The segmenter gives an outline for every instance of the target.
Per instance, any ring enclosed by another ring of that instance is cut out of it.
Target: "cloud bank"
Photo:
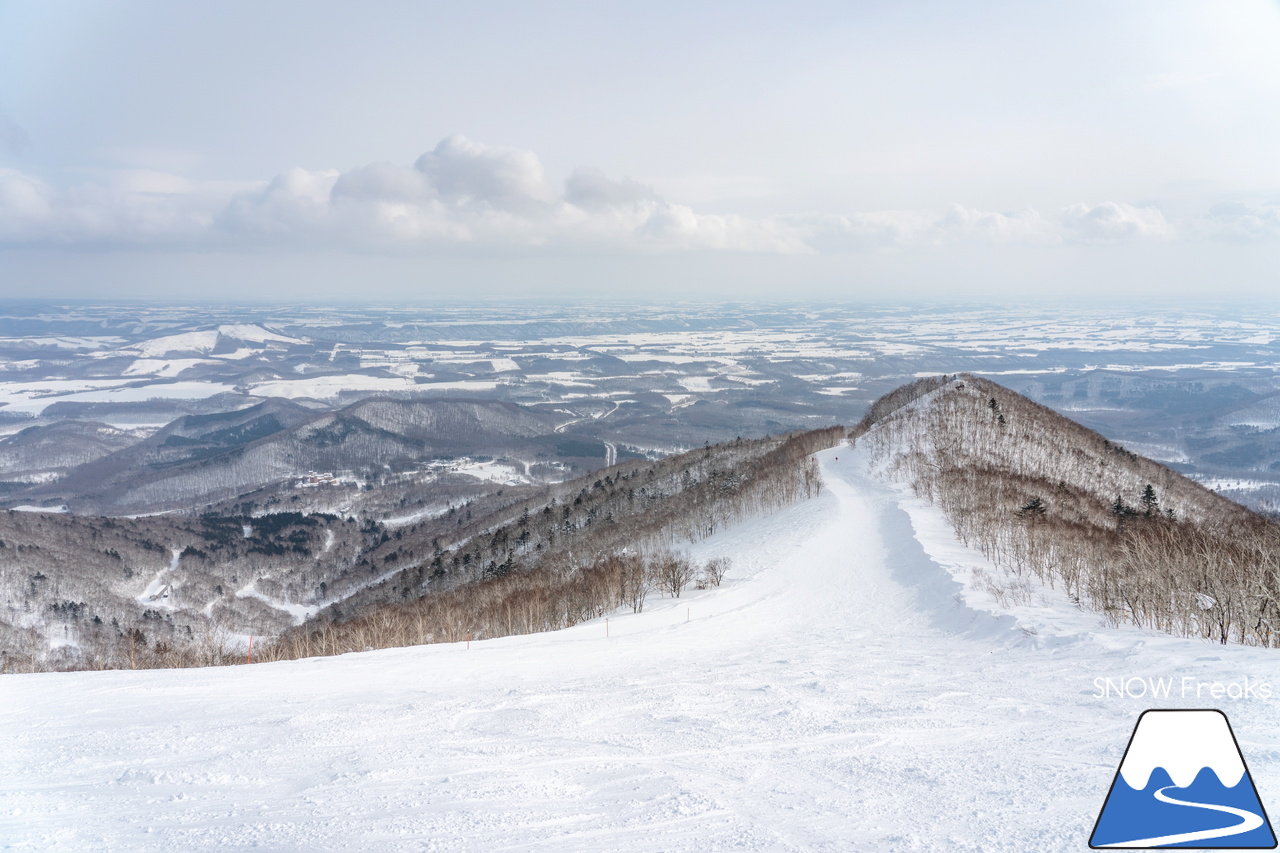
[[[1114,201],[1082,202],[1057,211],[989,211],[953,204],[941,211],[895,210],[832,215],[797,214],[756,217],[706,213],[663,198],[654,188],[630,179],[614,179],[595,169],[576,170],[558,188],[549,181],[539,157],[529,150],[487,145],[457,135],[446,138],[410,166],[376,162],[347,171],[292,169],[265,183],[198,182],[156,172],[122,170],[70,188],[57,188],[32,174],[0,168],[0,242],[10,246],[255,247],[301,248],[315,246],[363,251],[413,252],[458,249],[505,250],[541,247],[662,253],[698,251],[793,254],[906,250],[949,245],[1035,246],[1208,239],[1249,242],[1280,239],[1280,205],[1221,204],[1194,222],[1170,223],[1160,209]]]

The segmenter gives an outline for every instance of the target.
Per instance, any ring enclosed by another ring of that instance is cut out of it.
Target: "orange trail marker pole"
[[[470,642],[471,638],[471,634],[469,631],[466,636],[467,648],[469,651]]]
[[[254,636],[250,635],[248,645],[248,649],[246,661],[247,664],[251,663],[252,653],[253,637]]]

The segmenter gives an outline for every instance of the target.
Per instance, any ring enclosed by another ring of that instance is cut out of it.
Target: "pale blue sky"
[[[0,295],[256,297],[501,294],[564,296],[631,293],[724,295],[995,296],[1018,293],[1271,295],[1280,265],[1280,9],[1274,0],[934,3],[550,3],[116,2],[0,2]]]

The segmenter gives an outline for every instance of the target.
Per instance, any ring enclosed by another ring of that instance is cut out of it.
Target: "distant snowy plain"
[[[1053,591],[1036,588],[1014,609],[1004,610],[972,580],[991,567],[957,542],[934,510],[870,477],[858,454],[843,446],[820,454],[827,488],[815,499],[729,530],[693,547],[696,557],[730,556],[735,567],[721,589],[650,600],[646,609],[554,633],[210,670],[11,675],[0,679],[0,849],[103,851],[717,851],[1083,851],[1138,714],[1147,707],[1220,707],[1228,714],[1264,804],[1280,810],[1280,673],[1274,653],[1104,626]],[[1193,683],[1270,682],[1274,698],[1116,697],[1099,697],[1094,678],[1190,678]]]

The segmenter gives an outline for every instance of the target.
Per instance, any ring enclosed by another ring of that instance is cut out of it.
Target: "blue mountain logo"
[[[1226,716],[1218,710],[1149,710],[1140,715],[1088,844],[1095,849],[1199,848],[1204,849],[1275,849],[1278,843]]]

